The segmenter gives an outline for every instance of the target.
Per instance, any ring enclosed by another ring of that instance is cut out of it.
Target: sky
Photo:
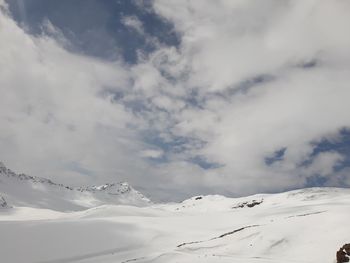
[[[43,177],[74,186],[126,181],[155,201],[176,201],[200,194],[223,194],[229,196],[239,196],[265,192],[278,192],[305,187],[324,186],[349,187],[350,183],[350,52],[350,2],[343,0],[217,0],[146,0],[124,1],[90,0],[0,0],[0,160],[15,171]]]

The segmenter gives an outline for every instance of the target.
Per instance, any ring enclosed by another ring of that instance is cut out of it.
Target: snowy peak
[[[149,205],[152,202],[125,182],[119,183],[110,183],[98,186],[81,187],[75,188],[54,182],[50,179],[22,174],[18,174],[9,169],[2,163],[0,163],[0,195],[4,197],[4,202],[8,201],[15,206],[25,206],[42,208],[46,208],[63,211],[72,211],[81,210],[101,205],[109,204],[120,205],[118,204],[141,206]],[[1,207],[1,199],[0,204]]]
[[[136,191],[126,182],[123,182],[119,183],[109,183],[102,185],[98,186],[82,187],[78,188],[79,191],[84,191],[99,192],[97,191],[104,192],[102,191],[107,192],[110,194],[123,194],[128,193],[132,191]]]
[[[0,176],[5,176],[10,178],[19,180],[24,181],[30,181],[34,183],[40,183],[55,186],[63,187],[67,189],[73,190],[73,188],[68,186],[62,185],[64,184],[59,184],[54,182],[49,179],[40,177],[32,176],[21,173],[22,174],[18,174],[9,169],[1,162],[0,163]]]
[[[9,206],[6,201],[1,195],[0,198],[0,209],[5,208],[9,208]]]
[[[133,200],[130,204],[135,204],[140,203],[139,200],[142,203],[149,204],[152,202],[151,201],[138,191],[136,190],[126,182],[122,182],[118,183],[107,183],[103,185],[96,186],[82,187],[77,188],[77,190],[84,193],[84,192],[91,193],[95,195],[104,195],[108,196],[113,199],[113,198],[126,197]],[[123,204],[127,204],[127,202],[123,202],[123,200],[119,200]]]

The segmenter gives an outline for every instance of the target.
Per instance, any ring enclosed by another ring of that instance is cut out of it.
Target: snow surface
[[[21,190],[28,189],[26,184],[11,194],[9,188],[5,193],[1,192],[7,187],[1,186],[0,195],[11,198],[13,208],[0,209],[0,261],[7,263],[66,263],[71,262],[94,263],[124,263],[128,262],[183,263],[209,262],[214,263],[238,262],[242,263],[293,262],[335,262],[335,252],[344,244],[350,241],[349,221],[350,217],[350,189],[328,188],[311,188],[276,194],[265,194],[239,198],[227,198],[219,195],[194,197],[181,203],[161,204],[153,204],[147,201],[148,206],[120,205],[111,204],[110,198],[106,204],[86,209],[70,209],[76,207],[69,200],[70,196],[63,189],[64,201],[59,200],[58,186],[46,189],[45,195],[22,193],[17,197]],[[87,189],[73,190],[79,193],[95,194],[115,186],[104,186]],[[130,190],[124,191],[129,186],[125,185],[122,192],[114,196],[119,199]],[[43,205],[38,200],[38,196],[47,197],[49,201]],[[0,185],[4,182],[13,187],[7,180],[1,180]],[[22,197],[34,197],[23,202]],[[243,204],[258,203],[251,207]],[[34,186],[31,191],[38,191]],[[62,209],[65,204],[68,209]],[[79,196],[81,203],[83,197]],[[47,209],[52,204],[53,208]]]

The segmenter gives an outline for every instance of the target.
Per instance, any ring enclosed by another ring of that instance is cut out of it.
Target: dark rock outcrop
[[[246,207],[251,208],[255,206],[260,205],[262,202],[263,204],[263,199],[259,200],[261,201],[254,200],[240,203],[233,207],[232,207],[233,209],[242,208]]]
[[[344,244],[336,253],[336,257],[337,263],[341,263],[348,262],[350,261],[349,255],[350,257],[350,244]]]
[[[343,245],[343,247],[342,247],[345,252],[346,252],[349,257],[350,255],[350,243],[348,244]]]

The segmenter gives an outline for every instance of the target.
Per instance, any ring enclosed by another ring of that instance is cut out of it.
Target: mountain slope
[[[181,203],[159,204],[143,207],[104,205],[83,211],[66,213],[47,210],[21,207],[0,211],[0,231],[5,238],[0,240],[0,255],[3,262],[19,263],[23,262],[30,263],[124,263],[128,262],[143,263],[233,263],[266,263],[281,262],[318,263],[322,262],[334,263],[335,253],[343,244],[350,242],[350,228],[348,227],[350,215],[350,190],[334,188],[311,188],[276,194],[266,194],[237,198],[228,198],[221,196],[197,196]],[[258,202],[256,206],[249,205]]]
[[[339,247],[350,241],[350,228],[348,227],[350,215],[350,189],[330,188],[310,188],[275,194],[262,194],[238,198],[228,198],[220,195],[196,196],[180,203],[154,204],[126,183],[108,184],[97,186],[74,188],[55,183],[47,179],[15,173],[0,164],[0,234],[5,238],[0,239],[0,254],[1,262],[21,263],[124,263],[129,262],[146,263],[254,263],[293,262],[306,263],[335,262],[335,254]]]
[[[6,201],[1,195],[0,198],[0,209],[3,208],[9,208],[9,206]]]
[[[151,202],[140,193],[126,183],[120,183],[108,184],[101,186],[97,186],[81,188],[74,188],[56,183],[48,179],[22,174],[17,174],[10,170],[0,163],[0,193],[10,206],[23,206],[40,208],[44,208],[61,211],[73,211],[82,210],[104,204],[124,204],[140,206],[147,205]]]

